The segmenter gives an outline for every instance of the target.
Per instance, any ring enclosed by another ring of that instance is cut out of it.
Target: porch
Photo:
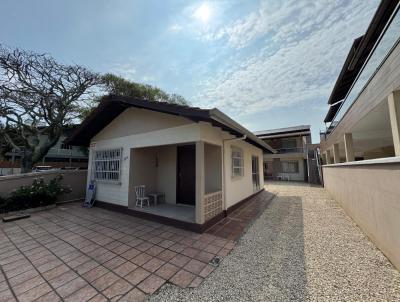
[[[191,223],[195,223],[195,206],[190,206],[179,204],[175,204],[177,205],[171,204],[163,203],[155,205],[152,202],[151,205],[142,207],[135,206],[134,210],[141,212],[173,219]]]
[[[223,212],[222,175],[222,147],[201,141],[179,144],[163,145],[130,149],[128,208],[147,217],[157,219],[157,217],[174,221],[202,225],[209,220]],[[146,196],[156,192],[162,195],[157,198],[157,204],[150,196],[150,206],[145,205],[141,206],[136,204],[135,186],[145,185],[146,191]]]

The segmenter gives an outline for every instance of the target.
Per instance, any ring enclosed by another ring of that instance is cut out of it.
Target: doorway
[[[190,145],[177,146],[177,189],[176,191],[177,203],[189,205],[195,205],[195,201],[196,195],[195,196],[196,187],[195,189],[196,181],[196,152],[195,145],[194,144]]]
[[[252,156],[252,175],[253,191],[255,192],[259,190],[260,190],[260,185],[259,166],[259,158],[256,156]]]

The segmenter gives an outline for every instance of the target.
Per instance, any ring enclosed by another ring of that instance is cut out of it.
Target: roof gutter
[[[277,151],[260,139],[257,136],[234,121],[226,115],[217,109],[215,108],[210,110],[210,116],[215,120],[223,124],[227,125],[239,133],[243,135],[243,136],[238,139],[244,140],[248,139],[256,143],[266,149],[270,151],[272,153],[276,155]]]

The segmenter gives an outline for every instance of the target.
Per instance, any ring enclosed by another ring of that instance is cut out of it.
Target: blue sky
[[[2,0],[0,24],[0,42],[8,46],[49,53],[63,63],[77,63],[99,72],[112,72],[135,81],[155,85],[169,92],[181,94],[194,105],[202,107],[217,107],[251,130],[260,130],[304,124],[312,124],[314,142],[319,141],[318,133],[323,127],[322,121],[328,109],[326,102],[353,40],[364,33],[378,5],[379,0],[288,0],[284,1],[268,0],[232,0],[210,1],[157,0],[64,0]]]

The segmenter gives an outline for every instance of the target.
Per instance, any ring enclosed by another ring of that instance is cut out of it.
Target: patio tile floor
[[[0,301],[102,301],[113,300],[125,301],[145,299],[146,295],[154,293],[167,282],[183,287],[197,287],[215,268],[207,263],[222,251],[224,255],[234,248],[234,241],[212,234],[199,234],[130,216],[98,208],[85,209],[79,204],[74,203],[60,206],[48,211],[33,213],[30,218],[8,223],[0,223]]]

